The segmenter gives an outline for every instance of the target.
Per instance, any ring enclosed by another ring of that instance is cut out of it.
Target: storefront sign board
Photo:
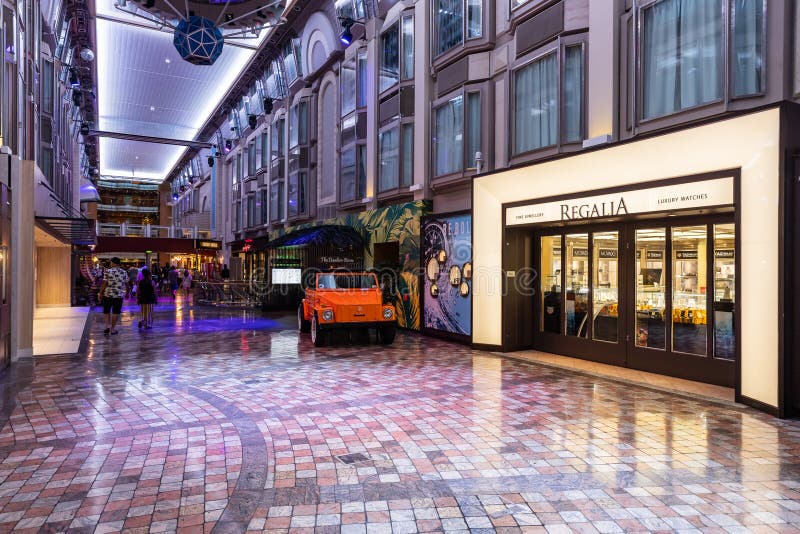
[[[728,206],[734,204],[734,181],[732,177],[691,182],[646,189],[641,189],[541,203],[537,203],[506,208],[506,226],[533,224],[615,218],[636,214],[693,209],[715,206]]]

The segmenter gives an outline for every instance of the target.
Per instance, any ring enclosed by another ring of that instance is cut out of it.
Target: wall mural
[[[317,222],[294,226],[289,229],[270,232],[270,242],[287,233],[301,229],[324,225],[345,225],[350,226],[362,234],[365,248],[364,267],[369,270],[374,265],[373,244],[396,241],[399,245],[399,255],[400,273],[394,293],[394,304],[398,312],[398,324],[402,327],[416,330],[420,330],[421,310],[419,297],[420,235],[421,218],[431,211],[431,201],[416,201],[407,203],[389,206],[375,210],[366,211]]]
[[[423,303],[424,307],[423,320],[423,328],[452,334],[471,336],[472,272],[471,213],[425,217],[422,223],[422,261],[424,272]]]

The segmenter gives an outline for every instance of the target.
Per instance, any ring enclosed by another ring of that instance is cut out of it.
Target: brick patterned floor
[[[346,533],[481,532],[800,532],[800,423],[775,419],[762,413],[692,400],[555,369],[506,360],[460,346],[414,335],[401,335],[388,349],[361,335],[318,350],[294,329],[294,318],[178,305],[157,308],[155,329],[139,333],[131,310],[126,310],[120,336],[103,337],[100,317],[94,316],[86,354],[43,357],[0,376],[0,532],[339,532]]]

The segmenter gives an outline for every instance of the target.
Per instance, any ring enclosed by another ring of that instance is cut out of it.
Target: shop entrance
[[[533,232],[533,266],[539,270],[538,286],[534,300],[534,349],[731,387],[735,384],[736,354],[735,324],[736,294],[736,248],[735,226],[731,215],[697,218],[672,218],[664,220],[541,229]]]

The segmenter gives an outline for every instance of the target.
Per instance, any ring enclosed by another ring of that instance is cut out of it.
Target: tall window
[[[308,104],[306,100],[301,100],[298,104],[292,107],[290,111],[290,121],[289,132],[290,138],[289,147],[293,148],[299,145],[307,144],[308,120]]]
[[[434,176],[440,176],[460,172],[476,166],[476,152],[480,151],[481,141],[481,98],[479,92],[469,92],[459,95],[438,106],[434,111]]]
[[[270,222],[278,222],[283,220],[285,216],[284,213],[284,181],[272,181],[270,188]]]
[[[273,160],[284,157],[285,148],[284,147],[285,118],[281,118],[273,122],[271,134],[271,156]]]
[[[379,191],[385,191],[391,189],[396,188],[399,182],[400,154],[399,145],[400,147],[399,128],[397,127],[379,133]]]
[[[261,216],[260,220],[262,224],[266,224],[269,220],[268,217],[269,199],[269,195],[268,188],[264,187],[260,193],[260,197],[261,207],[260,205]]]
[[[247,227],[249,228],[254,227],[256,223],[255,219],[256,215],[256,201],[255,194],[250,194],[247,198]]]
[[[733,22],[732,29],[732,45],[733,97],[762,94],[764,90],[764,51],[765,47],[764,28],[764,0],[731,0]]]
[[[357,145],[353,145],[343,150],[340,157],[340,200],[343,204],[360,200],[366,196],[366,147],[363,143]]]
[[[440,176],[463,170],[463,142],[464,126],[463,95],[459,95],[438,108],[434,111],[434,176]]]
[[[577,142],[582,139],[584,70],[583,65],[583,45],[564,46],[563,52],[556,50],[532,62],[516,71],[514,81],[514,155],[519,154],[558,144],[560,131],[562,142]],[[559,56],[563,57],[563,85],[559,87]]]
[[[434,14],[434,20],[436,24],[436,35],[434,47],[435,55],[440,55],[470,39],[482,37],[483,13],[482,4],[483,0],[435,0],[433,4]]]
[[[410,186],[413,181],[413,123],[407,122],[382,131],[379,135],[379,193]]]
[[[266,129],[261,135],[259,140],[261,149],[260,152],[260,168],[266,168],[270,160],[270,150],[268,134],[267,134]]]
[[[340,77],[341,95],[341,115],[345,116],[356,109],[356,64],[354,59],[350,59],[342,64]]]
[[[395,24],[381,35],[381,53],[380,70],[379,74],[380,80],[379,89],[381,92],[393,86],[399,82],[400,68],[400,45],[399,26]]]
[[[290,175],[288,182],[288,217],[295,217],[304,214],[306,210],[307,171],[299,171]]]
[[[654,118],[715,101],[722,97],[723,47],[723,24],[720,0],[662,0],[642,10],[642,68],[643,118]]]
[[[248,177],[254,177],[256,173],[256,164],[257,160],[256,147],[256,143],[253,141],[248,144],[248,154],[247,152],[248,160]]]
[[[300,76],[301,74],[299,66],[299,57],[297,48],[294,44],[293,39],[287,39],[282,48],[282,53],[285,73],[286,73],[287,82],[290,84]]]
[[[54,73],[53,62],[44,59],[41,78],[42,88],[42,110],[47,113],[52,115],[54,112]]]
[[[379,91],[384,91],[394,86],[401,80],[412,79],[414,75],[414,27],[412,15],[405,15],[398,23],[393,25],[381,35],[381,51],[380,80]]]

